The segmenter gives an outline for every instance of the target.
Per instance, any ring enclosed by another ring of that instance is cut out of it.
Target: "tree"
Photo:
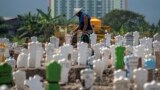
[[[123,28],[128,32],[137,31],[144,31],[148,29],[149,28],[149,24],[144,20],[144,16],[138,14],[130,11],[120,10],[114,10],[110,12],[104,16],[102,20],[103,20],[103,24],[105,25],[109,25],[112,29],[112,30],[120,32],[119,31],[120,29],[123,24]]]
[[[160,33],[160,18],[156,27],[156,31]]]
[[[39,29],[39,26],[37,24],[38,19],[37,15],[31,15],[30,11],[28,14],[20,15],[18,15],[19,21],[20,19],[20,24],[18,30],[17,28],[19,38],[28,37],[32,37],[30,36],[36,35]]]
[[[0,17],[0,23],[1,25],[4,21],[3,17],[1,15]]]

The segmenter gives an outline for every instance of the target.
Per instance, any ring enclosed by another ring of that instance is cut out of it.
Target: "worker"
[[[77,33],[78,30],[81,30],[82,34],[81,39],[82,42],[87,43],[90,45],[90,41],[91,43],[90,38],[90,34],[92,34],[93,30],[91,26],[90,19],[91,19],[89,15],[88,15],[83,12],[82,13],[82,8],[74,8],[74,16],[80,17],[79,18],[79,25],[74,29],[76,30],[73,30],[72,34],[75,33]]]

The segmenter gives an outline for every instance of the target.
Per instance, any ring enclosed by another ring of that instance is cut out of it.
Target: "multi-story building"
[[[107,13],[114,9],[127,9],[127,0],[50,0],[50,5],[52,12],[52,16],[54,17],[59,15],[63,15],[65,14],[67,18],[71,18],[73,15],[73,9],[76,8],[83,8],[83,10],[84,12],[90,14],[88,15],[94,16],[98,18],[101,18],[102,17]]]

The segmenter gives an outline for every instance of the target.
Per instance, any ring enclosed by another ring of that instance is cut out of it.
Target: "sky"
[[[22,14],[26,13],[30,11],[30,12],[35,13],[37,8],[44,10],[42,11],[47,11],[48,5],[48,0],[0,0],[0,16],[15,17],[18,15],[16,14]],[[128,10],[136,12],[145,16],[145,18],[150,24],[155,23],[153,24],[157,24],[157,23],[160,18],[160,0],[128,0]]]
[[[19,14],[22,14],[30,12],[33,13],[37,12],[36,9],[39,8],[37,9],[42,9],[43,11],[47,11],[48,5],[48,0],[0,0],[0,16],[12,17],[16,17],[18,13]]]
[[[160,0],[128,0],[128,10],[136,12],[145,16],[145,18],[151,25],[152,23],[157,24],[159,19],[160,19]]]

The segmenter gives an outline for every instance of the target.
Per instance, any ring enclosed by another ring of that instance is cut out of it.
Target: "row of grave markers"
[[[27,88],[30,90],[44,90],[44,87],[42,82],[39,81],[42,79],[40,76],[36,75],[33,77],[29,77],[28,81],[27,79],[26,81],[26,76],[25,71],[17,70],[19,71],[13,72],[13,79],[15,83],[15,86],[17,90],[24,90],[22,89]],[[64,78],[65,77],[61,78],[62,68],[61,64],[58,64],[57,61],[50,61],[46,66],[46,79],[48,82],[46,86],[46,90],[60,90],[60,86],[58,83],[63,79],[63,80],[69,82]],[[153,80],[152,82],[147,82],[148,80],[148,72],[147,70],[142,68],[137,68],[139,69],[134,69],[133,74],[133,78],[135,85],[135,90],[159,90],[160,88],[160,83],[157,82]],[[114,83],[113,81],[114,87],[112,87],[116,90],[130,90],[131,86],[130,85],[130,79],[126,77],[126,72],[122,70],[116,70],[114,73]],[[82,85],[81,90],[87,89],[88,90],[92,90],[93,87],[92,87],[94,83],[95,77],[94,71],[90,69],[85,69],[81,71],[81,81],[83,82]],[[0,72],[1,76],[0,78],[1,80],[0,84],[11,84],[12,80],[12,73],[11,66],[5,63],[0,65],[0,68],[6,69],[10,70],[7,72]],[[2,76],[2,73],[5,74],[5,76]],[[63,73],[64,75],[67,73]],[[67,78],[66,75],[65,78]],[[0,69],[1,70],[3,69]],[[8,76],[9,75],[11,76]]]
[[[111,41],[109,40],[105,42],[109,42],[105,45],[101,42],[102,43],[95,43],[95,39],[96,37],[93,33],[92,35],[93,39],[90,40],[94,42],[92,42],[92,47],[94,51],[94,55],[92,56],[91,50],[86,46],[89,46],[85,43],[78,43],[77,48],[78,49],[73,49],[73,46],[69,44],[65,44],[59,48],[57,43],[58,39],[54,37],[53,36],[53,41],[51,40],[52,43],[49,43],[44,46],[46,46],[45,51],[46,49],[46,63],[47,63],[54,59],[62,65],[62,73],[66,73],[66,76],[71,66],[71,61],[68,61],[68,55],[71,54],[71,58],[72,62],[78,62],[79,65],[87,65],[88,61],[88,58],[90,58],[90,62],[89,64],[93,65],[93,68],[95,72],[96,72],[98,77],[102,77],[102,72],[103,74],[104,69],[106,69],[107,65],[112,64],[114,65],[116,69],[122,69],[126,68],[128,72],[126,76],[132,76],[133,72],[133,70],[137,68],[138,62],[138,58],[141,57],[141,59],[142,67],[148,69],[149,73],[153,71],[154,71],[155,68],[159,68],[159,54],[160,50],[159,48],[160,44],[159,41],[156,41],[152,42],[152,38],[143,38],[138,41],[134,41],[132,40],[138,40],[139,38],[137,39],[138,35],[137,32],[133,32],[135,33],[134,37],[137,37],[135,38],[130,34],[125,35],[126,39],[124,40],[122,36],[118,36],[114,38],[116,39],[115,45],[112,45],[108,47],[105,46]],[[18,57],[17,62],[12,58],[7,59],[6,62],[11,65],[14,69],[16,63],[17,67],[19,68],[23,67],[28,68],[40,68],[41,66],[41,60],[43,56],[44,52],[44,51],[40,42],[38,42],[36,37],[32,37],[31,40],[33,41],[29,43],[28,48],[28,49],[22,51]],[[152,43],[153,43],[154,53],[155,56],[156,54],[156,59],[152,54]],[[139,42],[140,40],[140,44],[133,46],[132,42]],[[65,79],[63,79],[66,84],[67,80],[67,79],[62,76],[60,77]],[[125,57],[125,55],[124,55],[125,47],[127,52]],[[156,40],[156,36],[155,34],[154,40]],[[124,45],[125,42],[127,46]],[[124,61],[125,59],[125,63],[123,63]],[[152,75],[153,77],[154,79],[154,75]],[[109,39],[108,37],[106,40]],[[109,33],[108,36],[110,36]],[[134,39],[130,39],[130,38],[132,38]],[[111,54],[111,59],[110,57]]]

